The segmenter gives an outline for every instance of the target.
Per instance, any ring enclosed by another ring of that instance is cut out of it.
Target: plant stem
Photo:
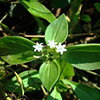
[[[6,20],[6,18],[8,15],[8,13],[4,15],[0,21],[0,24],[5,18]]]
[[[43,93],[46,95],[44,96],[48,96],[48,91],[47,93],[43,85],[41,85],[41,87],[43,91]]]

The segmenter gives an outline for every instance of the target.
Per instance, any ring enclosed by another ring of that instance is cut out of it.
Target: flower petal
[[[61,45],[60,41],[58,46],[56,46],[57,50],[56,51],[61,53],[61,56],[65,50],[66,51],[68,50],[66,49],[65,48],[66,45],[64,44],[65,45]]]
[[[54,42],[54,38],[52,41],[48,40],[49,43],[47,45],[51,47],[49,48],[55,48],[57,43],[58,42]]]
[[[40,52],[41,51],[42,51],[43,44],[42,46],[43,43],[40,43],[40,45],[37,41],[36,44],[37,45],[33,45],[34,49],[35,47],[34,52],[36,52],[36,50]]]

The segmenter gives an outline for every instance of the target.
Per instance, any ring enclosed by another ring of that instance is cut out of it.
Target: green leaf
[[[72,19],[72,21],[77,22],[79,19],[79,15],[77,14],[73,14]]]
[[[100,92],[99,91],[95,89],[80,83],[68,81],[69,80],[64,80],[62,81],[66,84],[69,84],[72,88],[76,94],[79,98],[81,100],[100,100]]]
[[[74,77],[74,70],[72,65],[65,60],[61,59],[63,60],[59,59],[58,58],[57,63],[60,68],[60,80],[72,77],[73,75]]]
[[[41,82],[39,78],[39,74],[38,71],[34,70],[27,70],[29,71],[24,71],[19,74],[19,75],[21,78],[22,79],[25,90],[25,92],[26,92],[30,91],[35,90],[40,87]],[[16,76],[13,77],[13,78],[7,81],[4,88],[9,91],[12,92],[20,92],[21,94],[21,88],[19,84],[16,79]]]
[[[90,16],[86,14],[85,14],[81,16],[81,20],[85,21],[86,22],[90,22],[91,20]]]
[[[34,48],[32,46],[36,43],[34,43],[31,41],[25,38],[16,36],[7,36],[9,37],[4,37],[0,39],[0,54],[1,58],[10,64],[20,64],[28,62],[33,60],[34,59],[33,56],[34,55],[37,53],[34,53]]]
[[[56,88],[56,86],[50,95],[46,100],[62,100],[62,98],[60,94],[57,90]]]
[[[45,34],[45,40],[47,44],[49,39],[51,41],[54,39],[55,42],[59,42],[63,43],[66,39],[68,34],[68,24],[64,14],[63,14],[59,17],[47,27]]]
[[[40,17],[45,19],[51,23],[51,22],[55,20],[55,16],[50,12],[52,11],[50,11],[43,5],[36,0],[20,0],[20,1],[25,8],[34,16]]]
[[[95,6],[97,11],[100,12],[100,3],[97,2],[93,5]]]
[[[1,22],[0,21],[0,25],[5,32],[15,35],[15,32],[14,32],[5,24]]]
[[[81,45],[76,45],[68,47],[67,48],[67,52],[66,52],[62,55],[62,59],[65,59],[66,60],[75,67],[79,69],[86,70],[93,70],[100,69],[100,44],[79,44]]]
[[[39,72],[40,78],[45,88],[49,91],[50,91],[53,86],[57,81],[59,77],[59,76],[60,73],[59,68],[56,63],[52,61],[53,62],[46,61],[48,62],[44,62],[40,67]]]

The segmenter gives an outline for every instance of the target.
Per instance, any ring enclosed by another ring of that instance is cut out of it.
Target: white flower
[[[67,49],[65,49],[65,46],[67,45],[61,45],[60,41],[58,46],[56,46],[57,50],[57,52],[60,52],[61,54],[62,55],[64,51],[67,51]]]
[[[43,44],[42,46],[43,43],[40,43],[40,45],[37,41],[36,43],[37,44],[32,46],[35,48],[34,53],[37,49],[39,52],[42,51]]]
[[[52,41],[48,40],[49,43],[47,45],[51,47],[49,48],[53,48],[56,47],[57,42],[54,42],[54,38]]]

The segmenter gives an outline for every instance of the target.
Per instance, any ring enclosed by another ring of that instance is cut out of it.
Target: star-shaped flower
[[[54,38],[52,41],[48,40],[49,43],[47,45],[51,47],[49,48],[55,48],[57,43],[58,42],[54,42]]]
[[[56,46],[57,50],[57,52],[60,52],[61,54],[62,55],[64,51],[67,51],[67,49],[65,49],[65,46],[67,45],[61,45],[60,41],[58,46]]]
[[[37,44],[32,46],[35,48],[34,51],[35,53],[36,50],[40,52],[41,51],[42,51],[43,44],[42,46],[43,43],[40,43],[40,45],[37,41],[36,43]]]

